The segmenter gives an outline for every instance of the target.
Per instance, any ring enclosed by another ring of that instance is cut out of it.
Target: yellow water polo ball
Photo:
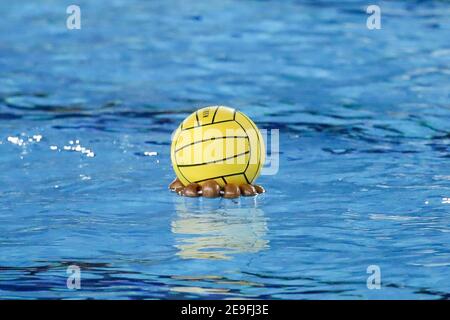
[[[259,175],[265,160],[265,148],[263,138],[257,126],[245,114],[232,108],[221,106],[210,106],[198,110],[187,117],[176,130],[173,136],[171,148],[171,161],[177,177],[185,186],[191,183],[202,183],[208,180],[215,180],[222,186],[229,183],[238,184],[252,184]]]

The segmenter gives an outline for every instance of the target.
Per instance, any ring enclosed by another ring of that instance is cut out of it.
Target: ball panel
[[[178,168],[185,167],[194,167],[206,165],[220,165],[218,164],[231,165],[239,164],[247,165],[248,160],[248,156],[250,152],[249,150],[247,151],[233,155],[229,157],[222,158],[215,160],[211,160],[203,162],[193,163],[189,162],[188,164],[183,164],[177,163]],[[245,160],[240,158],[242,158],[245,157]],[[178,160],[177,156],[175,159]]]
[[[197,119],[196,112],[190,115],[182,122],[181,126],[182,130],[186,129],[187,128],[192,128],[197,126]]]
[[[183,165],[198,164],[217,161],[225,160],[226,163],[235,163],[233,156],[247,152],[249,152],[250,147],[249,142],[247,137],[222,137],[206,140],[201,140],[177,149],[175,152],[176,162],[178,166]]]
[[[207,124],[211,124],[214,117],[214,115],[219,107],[217,106],[210,106],[212,107],[207,107],[200,109],[196,112],[196,116],[197,126],[202,126]]]
[[[226,183],[230,183],[238,185],[249,183],[250,182],[246,179],[244,174],[235,174],[237,175],[233,175],[225,177],[224,178],[226,182]]]
[[[174,136],[175,146],[175,150],[179,149],[196,142],[209,139],[216,137],[233,136],[247,136],[247,135],[240,125],[234,121],[229,121],[225,123],[218,123],[206,125],[199,127],[187,129],[183,129],[178,136]]]
[[[200,109],[190,115],[183,121],[182,126],[182,130],[190,129],[201,126],[208,125],[213,123],[233,120],[234,113],[234,109],[228,107],[222,106],[213,106]]]
[[[210,178],[239,173],[243,172],[247,165],[246,164],[248,160],[248,153],[240,155],[234,158],[241,163],[229,164],[224,162],[195,165],[178,165],[177,168],[187,180],[193,181],[204,180]]]
[[[214,123],[218,122],[225,121],[233,120],[234,116],[235,110],[231,108],[223,106],[219,106],[214,118]]]

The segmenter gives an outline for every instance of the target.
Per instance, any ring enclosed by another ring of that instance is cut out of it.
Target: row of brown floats
[[[186,186],[183,185],[179,180],[180,179],[175,179],[169,186],[170,190],[180,195],[190,197],[197,197],[201,196],[209,198],[215,198],[221,196],[225,198],[236,198],[240,196],[254,196],[265,192],[264,188],[258,185],[244,184],[240,185],[230,184],[226,184],[222,189],[220,186],[215,180],[210,180],[206,181],[201,185],[197,183],[192,183]]]

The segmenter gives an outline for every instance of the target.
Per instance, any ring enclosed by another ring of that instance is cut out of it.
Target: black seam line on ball
[[[198,115],[198,111],[197,110],[195,114],[196,116],[197,126],[195,127],[199,127],[200,125],[200,123]]]
[[[195,144],[209,141],[213,141],[217,139],[237,138],[246,138],[247,140],[249,139],[248,136],[224,136],[222,137],[214,137],[207,139],[205,139],[193,142],[178,148],[178,149],[175,150],[175,153],[187,147]]]
[[[233,113],[233,120],[235,120],[236,114],[236,110],[234,110]]]
[[[225,184],[227,184],[227,182],[223,176],[222,175],[222,179]]]
[[[229,122],[233,122],[235,120],[229,119],[231,120],[226,120],[220,121],[213,123],[204,124],[200,126],[196,126],[185,128],[181,131],[186,131],[192,129],[199,128],[203,128],[203,127],[212,125],[217,124]]]
[[[213,117],[211,123],[211,124],[214,123],[215,118],[218,110],[220,107],[219,105],[218,108],[217,106],[213,115]]]
[[[210,180],[214,180],[220,178],[235,176],[240,175],[243,173],[241,172],[237,172],[239,173],[234,173],[226,175],[213,177],[200,180],[194,181],[194,183],[204,182],[205,181]]]
[[[250,184],[250,183],[247,177],[245,171],[243,174],[247,183]]]
[[[248,151],[235,155],[217,160],[209,161],[208,162],[193,164],[179,165],[177,166],[181,168],[186,167],[190,167],[206,165],[221,162],[227,160],[228,160],[239,157],[240,156],[248,154],[251,151]]]

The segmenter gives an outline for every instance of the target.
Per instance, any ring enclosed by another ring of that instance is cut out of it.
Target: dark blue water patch
[[[150,141],[145,141],[146,144],[155,145],[163,145],[167,146],[172,144],[171,143],[167,141],[160,141],[148,140]]]
[[[0,113],[0,119],[8,120],[19,119],[23,117],[21,116],[16,114],[10,113]]]

